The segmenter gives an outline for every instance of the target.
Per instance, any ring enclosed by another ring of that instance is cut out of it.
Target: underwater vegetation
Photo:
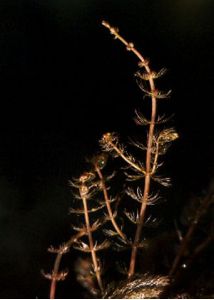
[[[141,130],[140,138],[130,138],[124,143],[116,132],[105,132],[99,141],[100,149],[97,154],[87,159],[87,169],[82,172],[79,177],[69,181],[73,197],[73,202],[70,211],[72,218],[72,234],[69,240],[58,247],[49,246],[48,252],[55,254],[54,266],[50,273],[42,272],[45,277],[50,280],[50,298],[55,299],[58,282],[64,280],[70,275],[67,269],[61,270],[61,262],[64,255],[76,250],[81,253],[75,262],[71,276],[82,286],[83,294],[87,298],[162,298],[200,298],[213,297],[213,289],[212,285],[213,272],[210,266],[212,257],[213,245],[213,214],[214,182],[210,182],[205,193],[188,200],[178,214],[178,218],[171,223],[164,223],[164,211],[166,204],[167,189],[172,184],[170,178],[164,176],[161,172],[164,162],[164,158],[173,143],[179,136],[174,127],[170,125],[173,121],[171,116],[159,113],[159,106],[170,97],[171,91],[164,91],[159,88],[159,80],[168,71],[164,68],[158,71],[153,70],[149,60],[140,53],[132,42],[128,42],[119,32],[118,28],[112,26],[104,20],[102,24],[114,38],[123,44],[128,52],[134,54],[138,61],[138,69],[135,75],[137,84],[143,94],[143,100],[145,104],[145,111],[135,110],[134,121]]]

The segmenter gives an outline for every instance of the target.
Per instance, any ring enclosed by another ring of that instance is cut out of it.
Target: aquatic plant
[[[175,128],[167,126],[170,117],[158,114],[158,105],[170,97],[171,91],[162,91],[158,89],[156,81],[166,73],[165,67],[158,71],[153,70],[150,63],[136,48],[133,43],[125,40],[119,32],[118,28],[112,26],[107,22],[103,20],[102,25],[109,30],[114,39],[118,40],[125,46],[126,50],[135,55],[138,60],[138,70],[135,74],[136,81],[144,96],[142,101],[150,101],[150,112],[135,111],[135,123],[142,127],[142,136],[146,134],[146,138],[139,141],[132,138],[125,146],[121,141],[118,134],[109,132],[103,134],[100,140],[101,150],[88,161],[88,169],[77,178],[69,181],[73,194],[74,204],[69,213],[75,216],[76,224],[72,225],[73,230],[78,232],[57,249],[50,247],[47,251],[57,254],[53,270],[50,274],[43,273],[45,277],[51,280],[50,295],[51,299],[55,298],[56,286],[57,282],[66,279],[68,271],[59,271],[61,259],[69,251],[71,247],[85,253],[77,260],[75,268],[77,275],[77,280],[90,292],[93,297],[117,297],[127,292],[129,297],[132,291],[141,288],[139,297],[150,298],[159,297],[170,286],[183,263],[183,259],[185,256],[188,266],[193,258],[208,245],[213,238],[213,233],[196,245],[193,255],[186,256],[187,249],[191,239],[197,227],[213,200],[213,190],[201,201],[196,210],[188,214],[192,214],[192,218],[181,241],[179,248],[168,270],[168,274],[154,276],[141,270],[145,262],[142,253],[138,264],[138,254],[148,246],[148,242],[144,236],[144,232],[148,226],[156,228],[157,220],[152,215],[152,207],[160,202],[161,196],[158,185],[165,187],[170,186],[170,178],[160,175],[160,169],[164,162],[164,156],[172,142],[178,138]],[[123,275],[122,285],[112,290],[109,286],[108,277],[109,270],[105,261],[108,257],[105,253],[109,251],[125,251],[127,259],[119,268]],[[121,165],[117,170],[113,169],[115,159],[120,159]],[[131,145],[134,149],[133,153],[127,148]],[[138,149],[140,155],[136,154]],[[134,224],[130,226],[128,222]],[[177,228],[177,233],[181,232]]]

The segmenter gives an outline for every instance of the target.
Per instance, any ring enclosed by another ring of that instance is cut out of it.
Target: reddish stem
[[[118,32],[118,30],[113,27],[108,23],[103,20],[102,25],[109,29],[111,33],[125,45],[127,50],[133,52],[137,56],[144,67],[148,75],[151,94],[152,105],[151,118],[149,125],[149,131],[147,141],[146,162],[146,166],[144,182],[144,189],[141,206],[139,219],[132,248],[130,263],[128,274],[128,278],[129,277],[133,276],[135,272],[135,267],[136,261],[137,251],[140,241],[142,229],[144,223],[145,215],[148,199],[150,189],[151,173],[151,163],[152,145],[154,133],[155,123],[156,118],[157,106],[156,91],[154,81],[152,76],[150,76],[151,72],[150,68],[148,63],[140,53],[134,46],[133,44],[126,41]]]

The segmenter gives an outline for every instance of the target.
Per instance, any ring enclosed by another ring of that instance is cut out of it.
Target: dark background
[[[98,140],[105,131],[117,131],[124,137],[134,135],[136,128],[132,119],[135,107],[143,109],[143,96],[136,84],[133,74],[137,69],[136,58],[115,41],[101,25],[101,20],[105,19],[120,28],[120,32],[150,59],[152,65],[157,71],[164,66],[169,70],[161,85],[163,89],[171,88],[173,91],[171,100],[164,100],[162,110],[175,115],[173,124],[181,136],[172,148],[166,162],[173,181],[172,195],[184,201],[191,194],[199,193],[208,186],[210,179],[213,175],[213,157],[214,149],[213,126],[214,107],[213,102],[213,20],[214,4],[212,0],[163,0],[159,1],[141,0],[118,0],[114,1],[100,0],[0,0],[0,181],[0,298],[44,298],[48,296],[48,283],[40,274],[41,269],[50,270],[52,261],[46,251],[50,244],[56,245],[69,237],[71,217],[67,213],[72,199],[67,181],[84,170],[85,158],[98,149]],[[61,297],[66,296],[62,287],[66,285],[69,297],[77,297],[79,292],[72,290],[72,279],[60,285]]]

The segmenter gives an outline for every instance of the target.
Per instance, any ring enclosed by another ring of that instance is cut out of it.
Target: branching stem
[[[60,264],[62,259],[62,257],[64,253],[63,251],[59,251],[57,255],[55,261],[53,270],[52,275],[52,277],[50,289],[50,299],[55,299],[56,288],[57,280],[57,275],[59,271]],[[81,231],[71,237],[63,246],[64,249],[69,249],[73,244],[74,243],[80,238],[86,234],[86,232],[85,231]]]
[[[144,169],[135,163],[124,154],[123,151],[120,150],[113,142],[109,141],[109,143],[112,147],[123,160],[125,161],[135,169],[141,173],[145,175],[145,173],[146,173]]]
[[[146,167],[144,181],[144,190],[141,208],[140,210],[139,223],[138,223],[132,248],[130,263],[128,274],[129,278],[133,276],[135,272],[135,267],[136,261],[137,251],[140,241],[143,226],[145,217],[145,213],[147,205],[148,197],[150,189],[151,173],[151,163],[152,145],[154,133],[155,124],[157,108],[157,104],[156,91],[154,82],[153,77],[149,75],[152,74],[148,63],[140,53],[134,46],[133,44],[126,41],[118,32],[118,30],[110,26],[110,24],[103,20],[102,25],[109,29],[116,39],[118,39],[125,45],[127,50],[133,52],[139,59],[141,63],[144,67],[149,77],[149,81],[151,96],[152,105],[151,112],[151,116],[149,126],[149,131],[147,140],[146,163]]]

